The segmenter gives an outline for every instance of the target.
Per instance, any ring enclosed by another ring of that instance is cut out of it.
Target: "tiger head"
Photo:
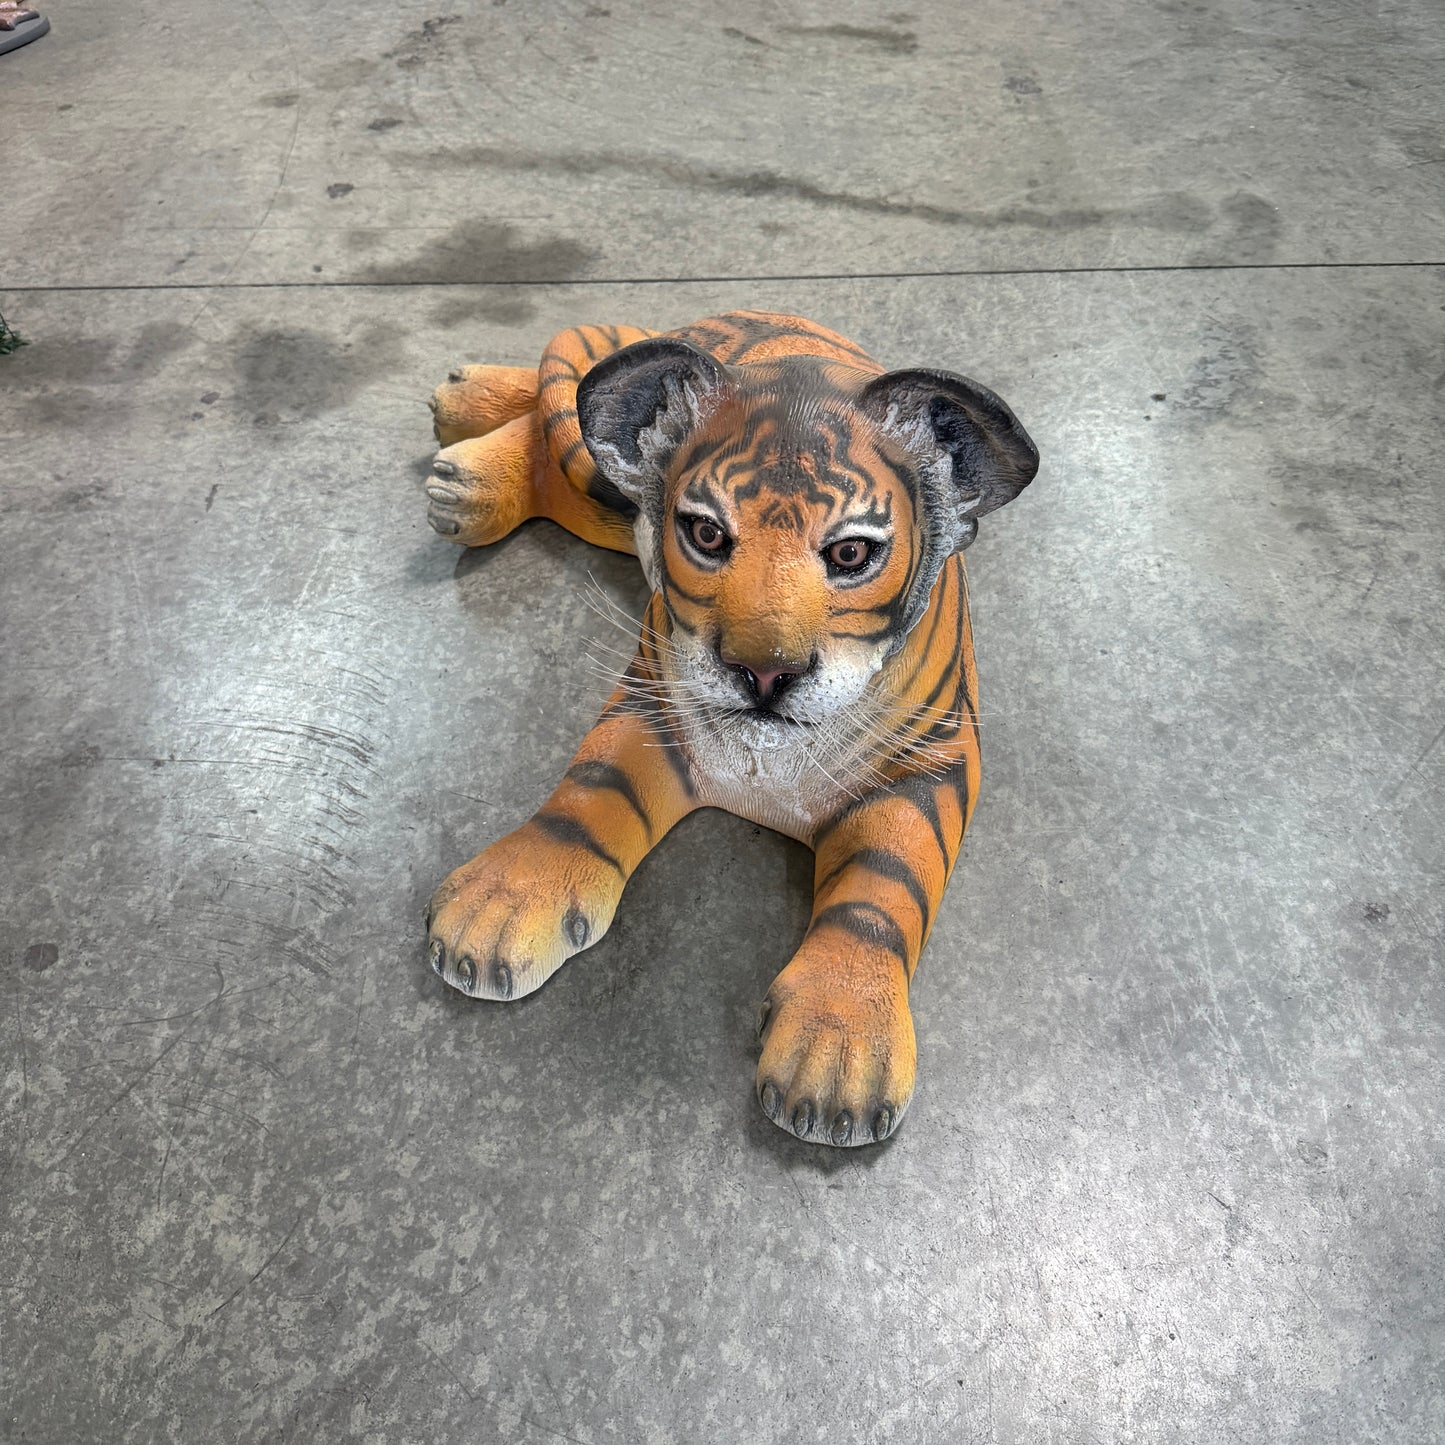
[[[648,582],[662,595],[672,626],[669,650],[677,688],[692,706],[735,721],[760,740],[794,726],[821,723],[854,705],[922,617],[945,559],[974,540],[979,518],[1016,497],[1038,470],[1038,451],[1008,407],[988,388],[944,371],[912,370],[878,374],[818,357],[796,355],[731,367],[678,338],[658,337],[630,345],[599,362],[580,382],[576,399],[581,430],[614,504],[636,512],[635,539]]]

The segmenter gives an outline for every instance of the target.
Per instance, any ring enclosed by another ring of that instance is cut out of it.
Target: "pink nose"
[[[760,706],[766,706],[790,683],[800,675],[799,670],[779,668],[764,670],[755,668],[736,660],[724,656],[723,663],[741,674],[750,691]]]

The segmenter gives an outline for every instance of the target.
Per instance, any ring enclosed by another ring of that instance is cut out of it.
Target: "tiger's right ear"
[[[660,497],[661,481],[669,462],[683,440],[699,426],[730,382],[725,370],[713,357],[688,342],[668,337],[654,337],[629,345],[598,362],[579,382],[576,401],[581,434],[604,480],[637,509],[648,510],[653,499]]]

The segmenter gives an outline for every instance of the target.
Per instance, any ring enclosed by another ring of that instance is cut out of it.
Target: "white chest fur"
[[[702,729],[682,732],[699,795],[704,802],[808,843],[821,823],[836,812],[847,796],[831,776],[824,754],[829,751],[814,730],[802,727],[788,728],[779,736],[770,735],[782,725],[763,723],[730,727],[726,730]]]

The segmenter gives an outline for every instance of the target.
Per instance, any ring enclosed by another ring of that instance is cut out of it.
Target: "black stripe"
[[[922,923],[927,928],[931,915],[931,908],[926,889],[911,865],[900,856],[881,849],[868,847],[860,849],[847,857],[832,870],[826,878],[818,882],[816,891],[821,893],[850,867],[856,866],[901,885],[908,891],[919,910]]]
[[[534,815],[532,822],[557,841],[584,848],[615,869],[620,875],[624,873],[621,863],[601,846],[591,832],[580,822],[559,813],[544,811]]]
[[[695,594],[682,587],[676,580],[669,569],[665,569],[663,576],[664,590],[670,598],[677,597],[696,607],[703,608],[707,607],[712,599],[704,595]]]
[[[929,824],[935,839],[946,875],[951,870],[952,860],[942,825],[938,802],[932,781],[927,779],[921,779],[926,785],[919,789],[916,796],[910,796],[910,800]]]
[[[958,802],[961,819],[967,820],[969,797],[969,789],[966,766],[960,765],[940,780],[941,785],[950,787],[954,792]]]
[[[940,787],[951,787],[957,795],[961,789],[953,782],[952,774],[957,773],[962,781],[962,793],[967,796],[966,765],[960,762],[949,769],[943,775],[911,774],[848,803],[816,835],[813,845],[816,851],[825,848],[827,840],[840,825],[871,805],[895,797],[913,804],[929,824],[935,837],[946,872],[951,869],[953,861],[941,823],[936,791]],[[961,805],[961,814],[966,811]]]
[[[579,419],[576,408],[558,407],[549,410],[542,420],[544,431],[549,437],[554,427],[563,421]]]
[[[865,361],[872,362],[872,358],[854,343],[845,338],[819,335],[811,326],[782,326],[770,315],[746,311],[736,311],[725,314],[719,319],[734,326],[741,334],[742,346],[732,359],[736,361],[758,346],[774,340],[789,337],[815,342],[822,346],[843,351]]]
[[[649,720],[648,726],[657,738],[657,745],[686,795],[691,800],[697,796],[688,760],[677,738],[665,721],[653,722]]]
[[[897,956],[907,976],[908,968],[907,948],[903,933],[894,920],[882,909],[872,904],[861,902],[845,902],[829,906],[815,916],[809,929],[810,933],[822,926],[833,926],[849,934],[859,941],[883,948]]]
[[[603,507],[630,521],[638,515],[639,508],[628,498],[596,467],[594,462],[593,472],[587,483],[586,495]]]
[[[946,666],[937,683],[920,706],[924,708],[935,707],[951,680],[957,683],[964,676],[961,655],[965,618],[965,614],[960,607],[957,615],[955,640],[951,652],[946,655],[952,659],[952,667]],[[955,688],[955,698],[959,689]]]
[[[721,432],[711,437],[705,437],[691,443],[688,450],[677,466],[677,475],[684,475],[698,467],[711,456],[715,454],[729,439],[728,433]]]
[[[665,759],[688,798],[695,799],[696,791],[688,762],[659,701],[651,696],[628,691],[614,703],[610,702],[603,710],[603,717],[628,716],[637,718],[652,732]],[[634,671],[635,663],[624,674],[624,678],[647,682],[653,681]]]
[[[908,464],[896,462],[880,452],[878,454],[880,460],[893,474],[909,498],[916,512],[918,504],[919,486],[917,473]]]
[[[578,452],[587,449],[585,439],[579,437],[567,446],[557,459],[557,464],[564,472]]]
[[[916,527],[912,532],[910,538],[912,544],[907,572],[903,584],[895,593],[891,606],[891,611],[895,622],[902,620],[913,596],[914,588],[925,559],[925,554]]]
[[[920,652],[919,659],[907,678],[901,681],[898,688],[899,694],[905,696],[910,692],[925,668],[931,663],[933,646],[941,619],[946,606],[947,584],[949,573],[945,572],[939,594],[934,605],[929,609],[932,613],[928,632]]]
[[[843,631],[834,631],[833,636],[837,638],[867,642],[880,642],[896,629],[896,622],[891,621],[875,631],[866,633]],[[878,612],[883,609],[871,609]]]
[[[597,362],[598,356],[588,336],[586,328],[575,328],[573,333],[576,337],[590,361]]]
[[[652,825],[641,799],[628,775],[621,769],[614,765],[598,761],[584,761],[572,765],[565,775],[567,779],[588,790],[616,792],[628,803],[645,827],[650,841],[653,835]]]

